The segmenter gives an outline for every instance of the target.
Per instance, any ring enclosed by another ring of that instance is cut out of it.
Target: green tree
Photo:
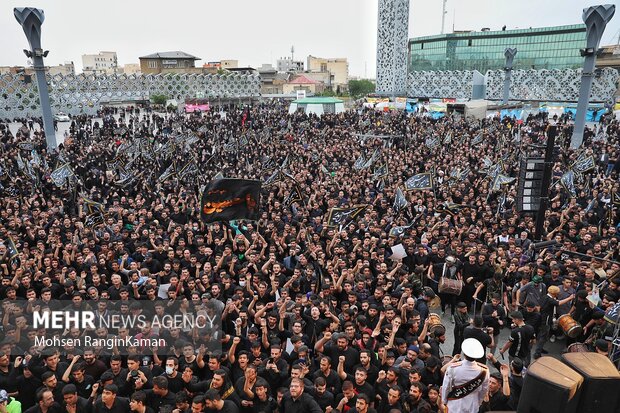
[[[153,94],[155,95],[151,95],[150,99],[153,104],[159,104],[163,105],[165,104],[167,100],[167,96],[163,95],[159,95]]]
[[[328,97],[335,97],[336,95],[336,94],[333,90],[329,89],[326,89],[322,92],[317,94],[317,96]]]
[[[369,94],[375,92],[375,84],[370,81],[371,80],[364,79],[360,80],[350,80],[348,84],[349,86],[349,93],[351,97],[358,98]]]

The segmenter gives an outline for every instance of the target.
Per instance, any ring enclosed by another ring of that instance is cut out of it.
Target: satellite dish
[[[34,65],[33,64],[33,61],[30,59],[27,60],[27,65],[30,66]]]

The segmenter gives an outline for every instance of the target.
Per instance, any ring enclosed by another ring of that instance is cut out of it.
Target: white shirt
[[[483,367],[475,361],[471,362],[463,359],[461,362],[455,363],[447,369],[444,379],[442,389],[442,399],[444,404],[448,406],[449,413],[477,413],[489,388],[489,372],[488,368]],[[486,370],[486,374],[483,383],[475,390],[470,394],[460,399],[448,401],[448,395],[453,388],[464,384],[478,377],[482,370]]]

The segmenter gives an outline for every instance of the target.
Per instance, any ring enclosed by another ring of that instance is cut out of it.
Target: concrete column
[[[587,111],[589,102],[596,60],[599,44],[607,24],[611,19],[615,12],[615,6],[610,4],[602,5],[592,6],[583,10],[583,20],[586,25],[586,36],[587,34],[586,48],[581,50],[581,54],[585,57],[581,79],[581,83],[573,134],[571,140],[571,148],[576,149],[580,147],[582,143]]]
[[[505,66],[504,68],[505,72],[505,76],[503,88],[503,97],[502,104],[504,105],[508,104],[511,81],[511,75],[513,64],[514,58],[517,53],[517,48],[507,48],[504,53],[506,60]]]
[[[48,55],[46,50],[45,53],[41,47],[41,27],[45,18],[43,10],[34,8],[26,7],[28,8],[14,8],[14,14],[17,21],[21,24],[30,46],[30,50],[24,50],[27,56],[33,60],[33,65],[36,76],[44,128],[48,150],[54,150],[57,146],[56,135],[55,133],[48,88],[43,57]]]

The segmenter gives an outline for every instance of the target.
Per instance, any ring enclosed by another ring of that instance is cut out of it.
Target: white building
[[[284,57],[277,60],[276,67],[278,72],[295,72],[295,73],[304,71],[304,61],[296,61],[291,58]]]
[[[83,73],[94,74],[113,74],[118,72],[118,61],[116,52],[102,51],[97,54],[90,54],[82,55]]]

